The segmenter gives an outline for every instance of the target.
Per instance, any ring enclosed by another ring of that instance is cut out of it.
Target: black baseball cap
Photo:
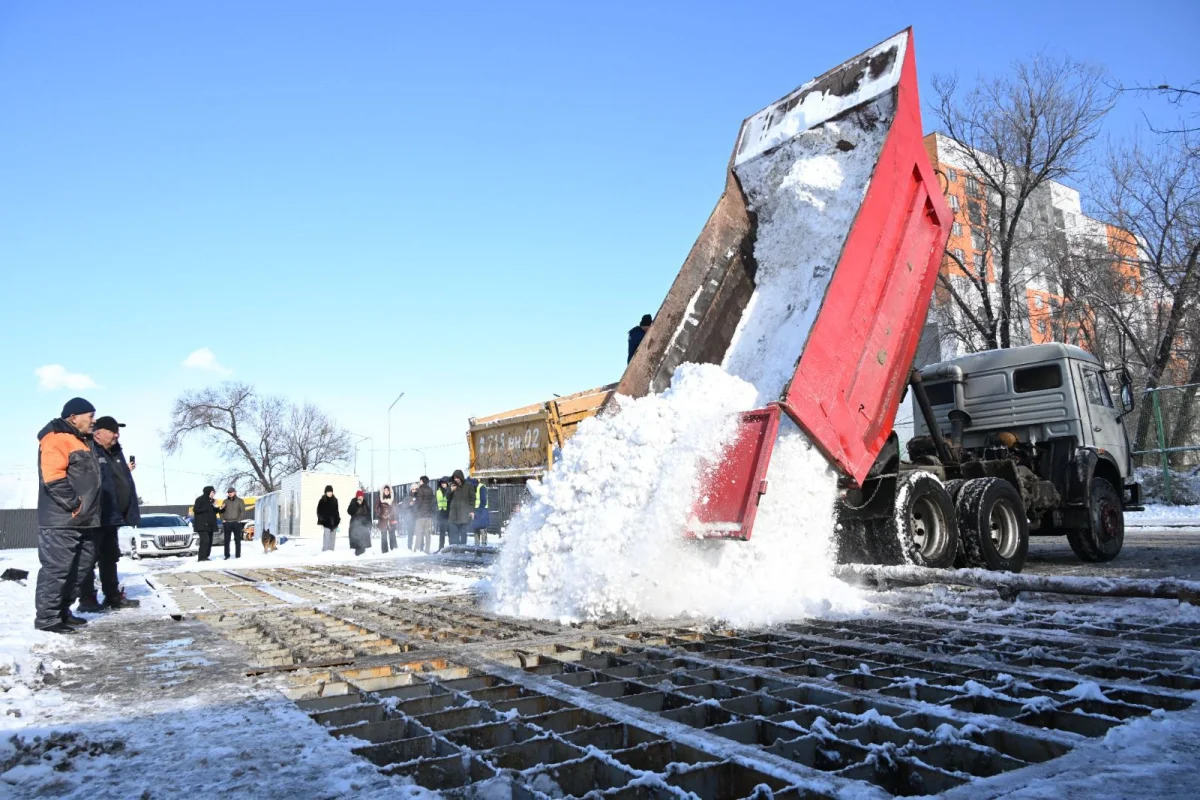
[[[127,426],[123,423],[119,423],[111,416],[102,416],[94,421],[94,428],[107,430],[118,434],[120,429]]]

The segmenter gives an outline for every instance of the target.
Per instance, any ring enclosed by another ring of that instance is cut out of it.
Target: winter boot
[[[95,591],[81,598],[77,607],[77,610],[84,613],[100,613],[106,609],[98,601]]]
[[[47,627],[37,628],[37,630],[50,633],[67,634],[75,634],[77,629],[63,622],[58,622]]]
[[[88,621],[81,617],[74,615],[69,609],[63,613],[62,618],[63,624],[70,626],[78,627],[86,625]]]
[[[140,600],[132,599],[126,597],[124,588],[122,586],[118,595],[112,598],[106,597],[104,605],[106,608],[117,609],[140,607]]]

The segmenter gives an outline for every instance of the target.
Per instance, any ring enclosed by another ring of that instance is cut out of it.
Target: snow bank
[[[860,113],[801,134],[760,157],[741,160],[735,168],[756,219],[756,286],[721,366],[681,364],[668,391],[636,400],[619,398],[617,413],[586,421],[564,449],[562,459],[540,484],[531,484],[532,500],[510,523],[489,587],[492,610],[504,614],[571,620],[616,617],[717,617],[739,625],[762,624],[816,614],[857,611],[864,605],[857,592],[831,577],[836,475],[797,427],[785,418],[768,471],[770,490],[762,499],[750,542],[694,541],[683,535],[706,472],[735,432],[735,414],[780,399],[802,353],[885,137],[894,102],[887,94]]]

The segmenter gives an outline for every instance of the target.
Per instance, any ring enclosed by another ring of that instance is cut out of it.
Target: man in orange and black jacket
[[[81,576],[94,570],[96,555],[96,538],[101,519],[101,469],[90,440],[95,408],[84,398],[73,398],[64,405],[60,417],[52,420],[38,433],[39,445],[38,546],[40,566],[35,595],[36,616],[35,627],[47,632],[70,633],[87,621],[71,613],[70,607],[78,593]]]

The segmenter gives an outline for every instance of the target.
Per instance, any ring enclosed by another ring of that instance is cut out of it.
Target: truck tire
[[[953,503],[957,506],[957,502],[962,486],[967,482],[963,479],[952,479],[945,482],[944,486],[951,497]],[[953,563],[954,568],[963,568],[967,566],[963,549],[961,528],[960,530],[959,543]]]
[[[1019,573],[1023,569],[1029,545],[1029,525],[1020,495],[1012,484],[1000,478],[981,478],[967,481],[961,488],[956,505],[963,559],[967,567]]]
[[[1088,528],[1067,530],[1067,538],[1071,548],[1082,561],[1095,563],[1111,561],[1118,555],[1123,546],[1124,526],[1121,498],[1108,480],[1103,478],[1093,478],[1090,491],[1089,514],[1090,524]]]
[[[948,491],[934,475],[919,471],[904,473],[897,479],[894,511],[892,517],[882,525],[879,539],[881,556],[892,562],[934,568],[951,568],[958,549],[959,531],[956,520],[954,504]]]

